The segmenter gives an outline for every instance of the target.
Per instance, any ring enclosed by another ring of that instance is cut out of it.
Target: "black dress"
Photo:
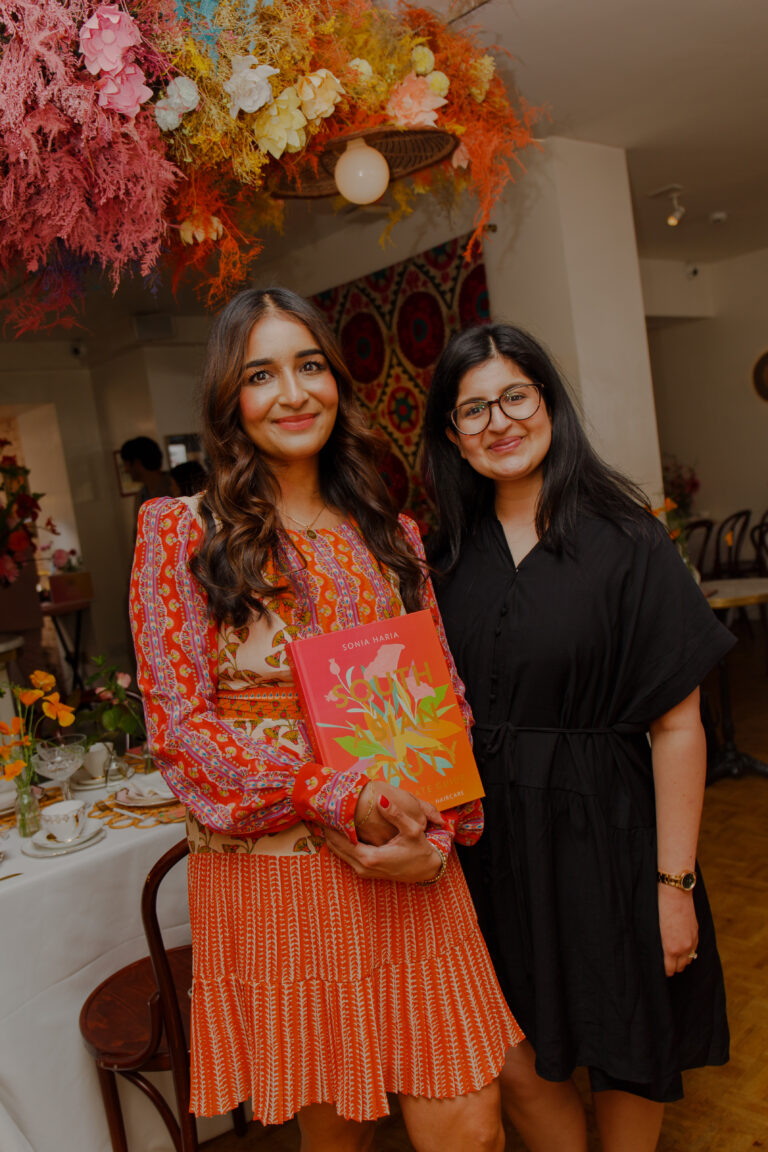
[[[716,619],[661,526],[653,525],[649,539],[634,538],[603,519],[582,517],[573,555],[556,555],[539,542],[516,569],[499,520],[488,517],[465,542],[457,569],[436,588],[445,628],[475,716],[475,749],[484,783],[486,830],[477,847],[462,852],[462,860],[487,943],[511,1008],[535,1049],[538,1073],[549,1080],[565,1080],[577,1066],[589,1066],[618,1081],[663,1086],[655,1099],[676,1098],[680,1070],[728,1060],[728,1037],[723,980],[707,898],[700,879],[693,893],[700,932],[698,959],[673,978],[665,977],[657,907],[655,804],[648,730],[650,722],[687,697],[735,641]]]

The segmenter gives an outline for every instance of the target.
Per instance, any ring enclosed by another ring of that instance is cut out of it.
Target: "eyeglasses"
[[[497,404],[503,415],[516,420],[528,420],[539,410],[542,398],[541,388],[533,383],[507,388],[497,399],[468,401],[459,405],[450,412],[450,421],[460,434],[469,436],[478,434],[485,430],[490,424],[493,406]]]

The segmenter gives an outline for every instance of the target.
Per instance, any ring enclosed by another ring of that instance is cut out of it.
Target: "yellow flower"
[[[18,690],[18,698],[25,707],[28,707],[32,705],[45,694],[39,689]]]
[[[427,80],[430,90],[440,97],[445,97],[450,87],[450,81],[448,76],[442,71],[433,71],[428,75]]]
[[[365,82],[373,78],[373,70],[371,64],[366,60],[362,58],[356,58],[350,61],[349,67],[356,72],[358,80]]]
[[[25,762],[22,760],[16,760],[5,765],[3,778],[7,780],[12,780],[24,770],[25,766]]]
[[[474,62],[471,69],[474,81],[470,89],[471,94],[478,103],[484,100],[495,71],[495,62],[492,57],[486,54]]]
[[[74,721],[74,709],[66,704],[60,702],[59,693],[53,693],[45,698],[42,707],[44,714],[50,718],[55,720],[63,727],[70,726]]]
[[[327,117],[332,114],[336,105],[344,93],[343,87],[334,75],[324,67],[298,81],[296,91],[301,104],[301,111],[308,121]]]
[[[411,62],[417,75],[428,75],[434,68],[435,61],[434,54],[426,45],[420,44],[415,47],[411,54]]]
[[[52,692],[56,685],[55,677],[46,672],[38,670],[31,673],[30,680],[33,688],[42,690],[44,692]]]
[[[304,130],[307,122],[300,106],[300,101],[296,88],[291,86],[283,91],[259,116],[254,125],[254,133],[258,147],[278,160],[284,152],[297,152],[306,144],[306,134]]]

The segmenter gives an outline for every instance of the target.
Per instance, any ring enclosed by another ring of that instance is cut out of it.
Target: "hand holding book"
[[[395,829],[395,835],[386,843],[379,845],[363,843],[352,845],[346,836],[330,828],[325,830],[326,843],[342,859],[351,866],[358,875],[365,878],[393,880],[403,883],[418,884],[432,881],[442,866],[440,854],[424,834],[427,822],[423,812],[415,819],[404,810],[412,798],[404,789],[391,789],[376,801],[380,809],[382,798],[388,802],[384,810]]]
[[[364,786],[359,796],[355,812],[355,823],[359,842],[378,846],[387,843],[397,835],[398,829],[391,819],[393,802],[397,812],[402,812],[420,824],[423,830],[430,823],[445,827],[444,819],[433,805],[402,789],[396,788],[381,781],[372,782]]]

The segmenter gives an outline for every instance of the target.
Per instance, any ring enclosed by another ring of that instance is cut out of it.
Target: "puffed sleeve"
[[[148,738],[153,756],[172,790],[203,824],[218,831],[248,835],[272,833],[306,820],[339,830],[355,844],[354,814],[357,798],[368,777],[355,771],[337,773],[288,749],[253,739],[217,716],[215,691],[217,643],[215,624],[208,618],[205,596],[190,572],[188,560],[202,537],[202,529],[186,502],[160,498],[144,504],[140,510],[135,556],[131,578],[130,611],[138,669],[138,683],[144,699]]]
[[[470,845],[476,843],[482,833],[484,818],[480,799],[441,812],[448,827],[444,829],[434,826],[428,827],[427,836],[434,845],[446,853],[450,852],[454,837],[459,844]],[[464,685],[459,676],[448,644],[431,580],[427,579],[422,589],[422,606],[430,611],[436,626],[450,675],[453,689],[470,737],[473,718],[466,696]],[[399,520],[401,529],[414,553],[426,565],[426,560],[423,543],[416,524],[409,517],[401,516]]]
[[[622,588],[621,626],[625,633],[623,668],[619,671],[620,697],[617,720],[642,729],[679,703],[698,687],[709,671],[733,646],[735,638],[718,620],[663,527],[653,524],[650,539],[637,540]]]

